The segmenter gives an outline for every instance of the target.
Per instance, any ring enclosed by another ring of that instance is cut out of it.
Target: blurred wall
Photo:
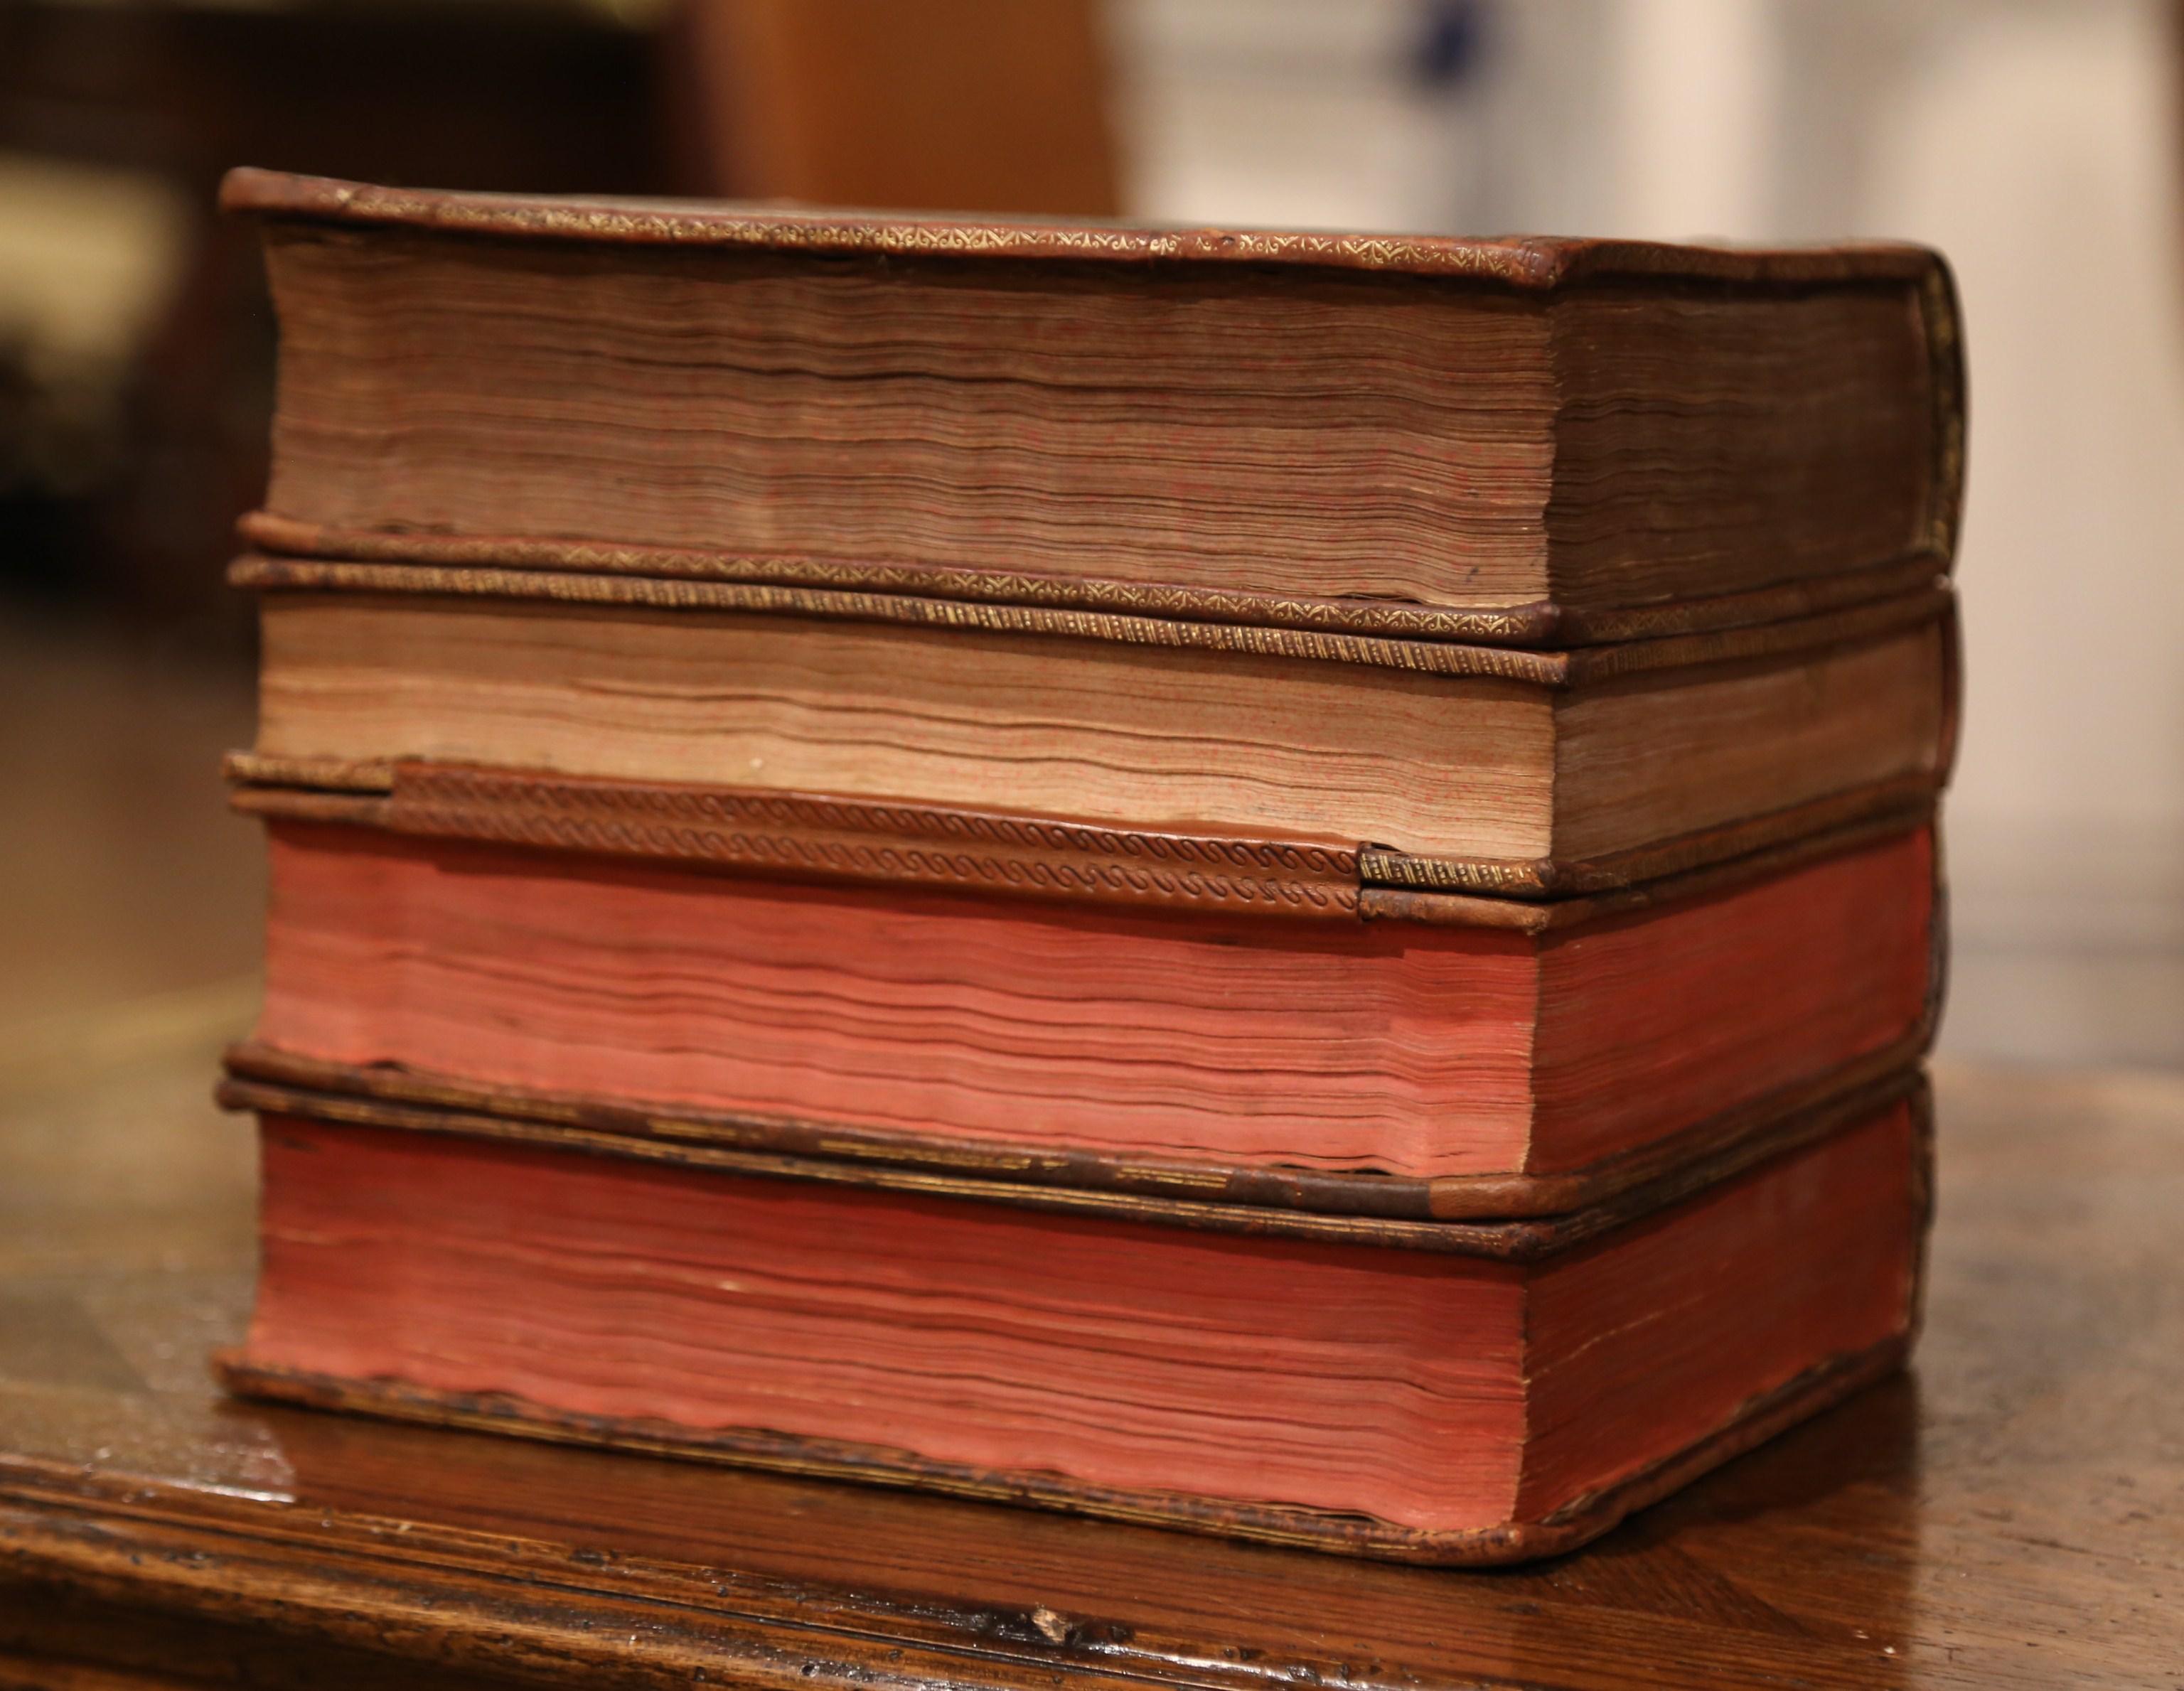
[[[1938,245],[1957,266],[1966,317],[1972,399],[1970,492],[1961,562],[1970,687],[1962,759],[1948,813],[1957,950],[1946,1046],[2012,1058],[2184,1062],[2184,253],[2176,174],[2184,144],[2174,9],[2162,0],[1117,0],[1112,14],[1134,209],[1152,217],[1777,241],[1897,235]]]

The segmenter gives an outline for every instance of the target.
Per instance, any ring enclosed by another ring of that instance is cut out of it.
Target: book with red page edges
[[[1139,1191],[1407,1215],[1546,1213],[1596,1201],[1693,1160],[1750,1152],[1814,1096],[1903,1066],[1925,1049],[1938,1000],[1942,937],[1931,810],[1920,808],[1621,893],[1539,904],[1362,885],[1356,855],[1294,843],[1141,836],[831,802],[404,766],[383,795],[245,783],[237,801],[268,819],[272,876],[265,1014],[230,1065],[257,1077],[660,1137]],[[576,825],[556,849],[541,848],[540,817]]]
[[[1499,1562],[1556,1552],[1901,1363],[1915,1326],[1928,1189],[1924,1089],[1903,1074],[1819,1104],[1801,1143],[1723,1179],[1671,1177],[1555,1219],[1473,1222],[1390,1220],[1050,1187],[633,1138],[246,1080],[227,1082],[226,1101],[259,1112],[265,1157],[261,1284],[247,1341],[220,1365],[233,1388],[285,1401],[931,1489],[1355,1554],[1441,1563]]]

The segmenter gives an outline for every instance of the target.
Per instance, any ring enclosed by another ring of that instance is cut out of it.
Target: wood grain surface
[[[2174,1686],[2184,1674],[2184,1455],[2177,1438],[2184,1321],[2174,1241],[2184,1195],[2184,1079],[1947,1070],[1942,1073],[1941,1215],[1925,1332],[1914,1369],[1646,1512],[1587,1551],[1517,1571],[1470,1575],[1377,1566],[993,1508],[220,1401],[203,1357],[240,1330],[251,1276],[247,1130],[210,1110],[214,1042],[184,1024],[127,1042],[86,1028],[99,1061],[64,1081],[64,1050],[0,1069],[0,1687],[458,1685],[1019,1687],[1091,1683],[1247,1687]]]

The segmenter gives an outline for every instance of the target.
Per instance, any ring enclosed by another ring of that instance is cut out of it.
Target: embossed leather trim
[[[1006,604],[771,584],[248,555],[230,565],[229,583],[248,590],[526,600],[650,610],[759,615],[866,621],[979,632],[1062,637],[1338,663],[1568,688],[1641,673],[1779,657],[1876,639],[1953,615],[1953,593],[1939,581],[1895,597],[1785,621],[1559,651],[1382,638],[1323,631],[1182,620],[1037,605]]]
[[[384,765],[264,758],[237,751],[225,759],[234,807],[248,814],[367,826],[396,832],[794,878],[923,885],[967,892],[1320,918],[1394,920],[1540,932],[1719,889],[1930,822],[1937,787],[1924,778],[1888,782],[1635,852],[1575,864],[1424,858],[1324,841],[1133,831],[1072,820],[751,789],[641,782],[415,761]]]
[[[238,533],[247,545],[275,556],[455,568],[751,583],[1098,611],[1136,616],[1498,646],[1591,645],[1700,633],[1796,619],[1925,589],[1947,571],[1947,553],[1919,553],[1874,567],[1739,594],[1626,609],[1573,609],[1541,603],[1494,609],[1305,597],[1006,570],[956,569],[911,562],[741,553],[608,542],[443,536],[331,528],[258,510],[238,520]]]
[[[1339,843],[1116,830],[1056,819],[911,806],[764,790],[633,782],[416,762],[393,765],[382,795],[360,790],[359,766],[337,766],[329,780],[315,782],[292,763],[271,767],[283,786],[240,787],[237,807],[256,814],[357,822],[402,832],[609,856],[690,863],[760,875],[933,886],[971,892],[1354,921],[1358,907],[1357,853]],[[264,780],[268,770],[248,754],[231,755],[230,776],[247,783]]]
[[[220,192],[222,209],[290,220],[410,227],[458,234],[600,242],[940,258],[1123,262],[1171,261],[1371,270],[1491,281],[1523,289],[1549,290],[1585,281],[1635,277],[1781,286],[1852,286],[1921,280],[1940,263],[1932,251],[1913,244],[1877,242],[1797,248],[1744,248],[1536,236],[1479,239],[1411,235],[1124,225],[1079,220],[981,220],[700,202],[594,199],[399,188],[243,167],[229,171]]]

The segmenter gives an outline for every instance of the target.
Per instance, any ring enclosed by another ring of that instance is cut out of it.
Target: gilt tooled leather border
[[[237,809],[261,816],[354,824],[399,832],[791,878],[884,882],[1031,897],[1335,919],[1379,919],[1540,932],[1713,890],[1930,821],[1938,788],[1936,777],[1902,777],[1628,852],[1585,860],[1434,859],[1343,843],[1123,830],[1071,820],[727,787],[646,782],[415,761],[375,764],[230,753],[225,764]]]
[[[1039,1471],[983,1470],[933,1460],[905,1450],[819,1440],[755,1430],[702,1431],[656,1420],[585,1416],[550,1409],[506,1394],[437,1393],[393,1382],[348,1380],[253,1362],[243,1349],[222,1350],[213,1358],[214,1377],[232,1393],[271,1402],[542,1440],[720,1463],[792,1476],[844,1480],[1374,1560],[1451,1566],[1485,1566],[1519,1562],[1570,1551],[1607,1532],[1630,1515],[1903,1366],[1913,1343],[1908,1333],[1824,1362],[1741,1405],[1719,1427],[1697,1442],[1612,1486],[1574,1500],[1540,1520],[1458,1532],[1418,1529],[1366,1515],[1150,1491],[1119,1491]]]
[[[336,528],[256,510],[238,520],[238,536],[253,551],[275,556],[373,564],[744,583],[1111,613],[1128,616],[1495,646],[1585,646],[1663,638],[1797,620],[1925,589],[1947,573],[1949,553],[1923,550],[1864,569],[1734,594],[1628,608],[1580,609],[1543,603],[1496,607],[1441,606],[1304,596],[999,570],[960,569],[903,560],[852,559],[518,537],[460,537]]]

